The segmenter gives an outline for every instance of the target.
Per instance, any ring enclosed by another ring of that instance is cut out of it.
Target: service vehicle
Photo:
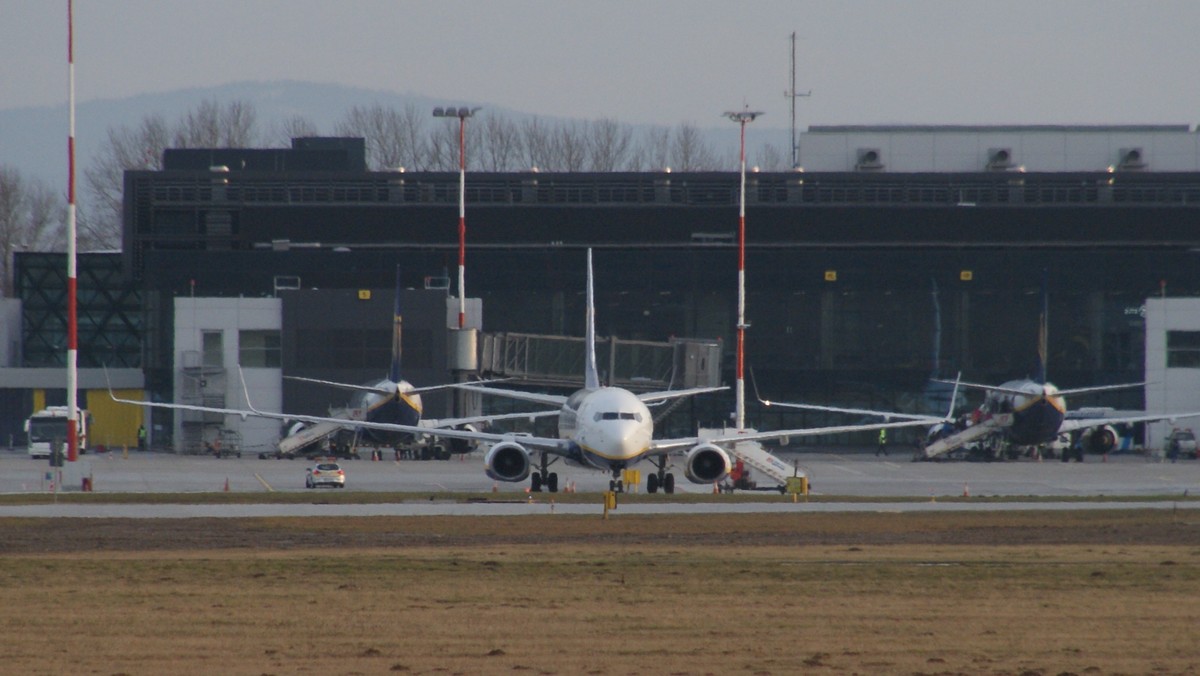
[[[1197,458],[1197,442],[1194,434],[1191,429],[1183,429],[1175,428],[1167,438],[1166,451],[1168,457],[1175,458],[1183,457],[1186,458]]]
[[[49,406],[32,414],[25,422],[24,427],[27,439],[29,457],[35,458],[48,458],[57,444],[65,455],[66,451],[69,414],[67,406]],[[91,415],[84,409],[77,409],[77,449],[80,454],[85,453],[88,446],[88,431],[91,421]]]

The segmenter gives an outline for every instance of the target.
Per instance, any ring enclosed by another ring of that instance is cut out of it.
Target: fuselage
[[[564,404],[559,415],[559,438],[572,442],[578,449],[585,464],[605,470],[621,469],[636,462],[649,448],[653,435],[653,420],[647,406],[631,392],[621,388],[604,387],[580,390],[571,395]]]
[[[370,392],[363,392],[352,398],[352,407],[363,411],[368,421],[411,426],[416,426],[420,423],[422,412],[422,402],[419,394],[413,393],[414,387],[402,379],[398,384],[387,379],[371,384],[378,389],[389,389],[397,393],[391,396]],[[365,435],[379,441],[387,441],[395,437],[395,433],[366,430]]]
[[[983,406],[985,411],[992,414],[1012,413],[1013,419],[1009,432],[1012,443],[1019,445],[1033,445],[1050,443],[1056,439],[1065,416],[1066,404],[1057,387],[1049,383],[1042,384],[1032,380],[1019,380],[1003,383],[1000,387],[1008,390],[1017,390],[1028,394],[995,391],[988,394]]]

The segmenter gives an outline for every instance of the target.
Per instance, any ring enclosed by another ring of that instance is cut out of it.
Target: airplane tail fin
[[[595,314],[593,280],[592,249],[588,248],[587,253],[587,280],[586,301],[587,305],[585,335],[585,389],[599,389],[600,385],[595,352]]]
[[[392,358],[389,373],[389,379],[394,383],[400,383],[402,321],[401,310],[401,278],[399,265],[396,269],[395,293],[393,323]]]
[[[1034,377],[1035,382],[1045,385],[1047,378],[1048,341],[1048,272],[1044,270],[1043,275],[1041,293],[1041,306],[1039,314],[1037,360]]]

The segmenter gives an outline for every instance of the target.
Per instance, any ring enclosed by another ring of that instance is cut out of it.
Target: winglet
[[[586,301],[587,302],[585,336],[585,389],[590,390],[599,389],[600,385],[595,353],[595,313],[593,283],[592,249],[590,247],[587,251],[587,280]]]
[[[263,413],[254,407],[251,401],[245,376],[242,367],[239,362],[238,367],[239,379],[240,379],[247,407],[252,413],[259,414]],[[240,417],[244,420],[248,417],[244,414]]]
[[[959,371],[956,376],[951,396],[949,400],[948,409],[945,420],[949,421],[953,421],[954,410],[961,381],[961,371]]]
[[[753,391],[757,400],[766,407],[773,405],[771,401],[763,399],[758,391],[753,369],[752,366],[748,368]]]

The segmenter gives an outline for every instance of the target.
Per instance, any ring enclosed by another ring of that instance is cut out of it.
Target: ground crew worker
[[[137,443],[139,452],[144,452],[146,449],[146,444],[147,434],[144,425],[139,425],[137,432]]]
[[[886,428],[882,428],[879,430],[878,445],[876,455],[877,458],[881,452],[884,456],[888,456],[887,445],[887,432]]]

